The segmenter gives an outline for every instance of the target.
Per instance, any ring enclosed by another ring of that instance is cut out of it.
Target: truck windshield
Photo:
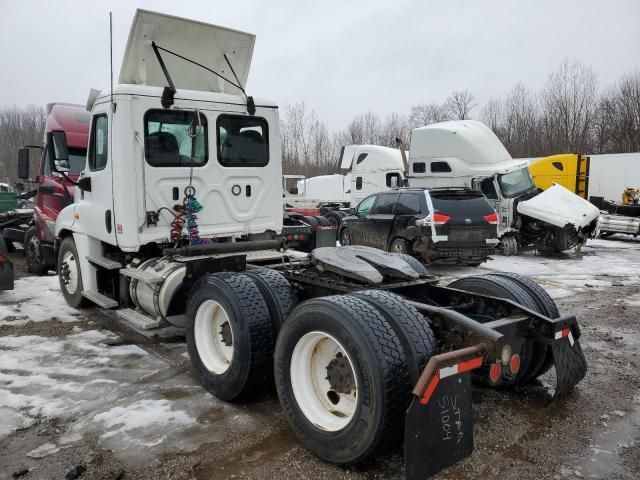
[[[506,174],[498,175],[498,180],[502,194],[505,198],[512,198],[522,194],[534,188],[532,181],[527,168],[523,168]]]
[[[69,148],[68,153],[70,174],[74,175],[78,175],[84,170],[86,161],[86,149],[75,149]]]

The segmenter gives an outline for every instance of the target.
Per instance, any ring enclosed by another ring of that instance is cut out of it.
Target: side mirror
[[[78,188],[83,191],[91,192],[91,177],[87,176],[78,179],[77,184]]]
[[[18,150],[18,159],[17,168],[18,170],[17,177],[24,180],[29,178],[29,162],[30,158],[29,154],[29,150],[26,146]]]
[[[58,172],[67,172],[70,170],[68,149],[65,132],[59,131],[54,131],[49,134],[49,138],[52,146],[53,169]]]
[[[354,207],[350,207],[352,208],[349,208],[348,213],[350,215],[356,215],[356,209]]]

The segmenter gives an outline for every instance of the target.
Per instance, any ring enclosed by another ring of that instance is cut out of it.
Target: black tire
[[[330,211],[323,216],[329,221],[329,223],[337,228],[341,225],[342,217],[338,212]]]
[[[511,279],[490,274],[466,277],[455,281],[448,285],[449,287],[470,292],[489,295],[514,301],[532,310],[536,310],[536,305],[531,298],[528,292]],[[540,350],[534,350],[534,342],[525,340],[519,353],[521,361],[519,370],[513,378],[503,380],[505,386],[524,385],[523,381],[528,375],[531,366],[540,365]],[[486,383],[488,376],[488,367],[484,366],[474,372],[474,378],[482,383]],[[544,358],[544,351],[541,356]]]
[[[84,307],[87,303],[86,299],[82,296],[83,284],[77,250],[72,236],[68,236],[62,241],[60,246],[57,265],[57,270],[61,291],[65,300],[71,307],[78,308]],[[77,279],[76,288],[72,290],[72,271],[74,264]]]
[[[310,226],[314,228],[319,226],[319,223],[317,219],[313,216],[305,216],[304,219],[304,221],[308,223]]]
[[[391,253],[406,254],[410,254],[411,250],[409,243],[407,240],[400,238],[395,238],[389,246],[389,252]]]
[[[561,315],[555,302],[543,288],[535,282],[529,278],[515,273],[503,272],[490,274],[496,276],[507,277],[518,283],[518,285],[528,292],[531,298],[536,305],[536,311],[550,318],[557,318]],[[548,345],[536,342],[534,342],[534,349],[540,350],[544,351],[544,359],[540,361],[538,367],[533,366],[523,380],[525,382],[533,380],[546,373],[554,364],[554,360],[552,350]]]
[[[411,387],[409,383],[405,356],[400,342],[393,329],[378,310],[368,302],[350,295],[335,295],[306,301],[298,305],[284,325],[278,338],[275,354],[275,376],[279,399],[288,422],[304,446],[318,457],[333,464],[346,465],[361,462],[373,454],[395,446],[402,440],[404,416],[410,397],[408,393]],[[291,362],[294,349],[304,336],[313,332],[329,335],[343,346],[354,372],[359,395],[353,416],[346,425],[333,431],[321,428],[310,421],[301,409],[293,392]]]
[[[416,308],[409,304],[400,296],[390,292],[378,290],[366,290],[351,294],[363,299],[377,308],[391,326],[400,341],[406,356],[409,375],[409,379],[412,385],[416,383],[430,357],[437,353],[437,342],[434,334],[426,319]]]
[[[395,254],[401,258],[413,268],[416,272],[422,276],[429,276],[429,272],[425,266],[420,260],[413,256],[408,254],[397,253]]]
[[[499,248],[504,256],[513,256],[518,255],[518,243],[516,237],[512,235],[505,235],[501,240]]]
[[[325,216],[319,215],[320,216],[315,216],[315,218],[320,226],[329,226],[333,225],[331,223]]]
[[[205,276],[196,283],[187,302],[186,317],[187,321],[186,336],[187,348],[195,374],[205,389],[220,399],[228,401],[238,400],[250,392],[254,393],[272,380],[272,363],[275,340],[275,333],[269,317],[268,307],[255,282],[248,275],[223,273]],[[233,354],[226,370],[217,373],[206,366],[207,360],[202,358],[196,337],[196,317],[200,308],[206,308],[209,299],[221,306],[226,314],[232,336]]]
[[[340,231],[340,235],[339,239],[341,246],[347,246],[352,245],[352,241],[351,232],[345,227]]]
[[[266,268],[255,268],[242,273],[254,281],[261,293],[267,305],[269,311],[269,315],[276,335],[291,312],[298,302],[298,298],[296,290],[292,287],[282,274],[274,270]]]
[[[38,275],[45,275],[48,271],[49,267],[44,260],[40,241],[37,236],[36,226],[31,226],[25,234],[24,242],[23,246],[28,272]]]

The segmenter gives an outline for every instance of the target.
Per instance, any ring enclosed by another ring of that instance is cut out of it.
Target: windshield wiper
[[[169,84],[170,98],[168,94],[166,99],[163,91],[163,107],[167,108],[164,102],[169,103],[170,107],[173,103],[173,98],[176,91],[175,87],[170,77],[169,73],[159,52],[160,50],[175,56],[183,60],[193,64],[215,75],[241,91],[245,97],[247,104],[247,110],[250,115],[255,115],[255,105],[253,97],[247,95],[245,90],[238,78],[226,54],[223,55],[233,74],[236,80],[236,83],[221,74],[210,68],[178,53],[165,48],[158,45],[152,41],[152,47],[167,80]]]

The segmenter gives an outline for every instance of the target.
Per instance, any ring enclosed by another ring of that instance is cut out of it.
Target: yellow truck
[[[589,175],[590,160],[589,157],[583,154],[559,154],[533,160],[530,164],[528,168],[535,185],[542,190],[546,190],[556,183],[561,185],[583,198],[588,200]]]

